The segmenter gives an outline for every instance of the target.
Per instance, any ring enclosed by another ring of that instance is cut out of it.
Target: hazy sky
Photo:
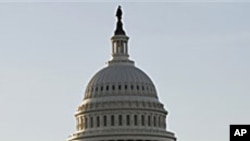
[[[100,69],[105,66],[105,62],[110,59],[111,46],[110,39],[113,34],[116,19],[114,15],[118,4],[122,4],[124,27],[129,38],[129,50],[131,58],[143,70],[149,75],[155,84],[161,101],[169,112],[168,119],[168,130],[175,132],[179,141],[229,141],[229,124],[250,124],[250,39],[250,3],[220,3],[216,2],[210,3],[181,2],[141,3],[125,3],[121,2],[115,3],[110,2],[100,3],[60,3],[0,3],[0,127],[0,141],[59,141],[66,140],[67,136],[75,131],[75,122],[74,113],[84,94],[85,87],[92,76]]]

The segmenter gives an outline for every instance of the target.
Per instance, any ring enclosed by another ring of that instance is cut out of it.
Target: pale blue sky
[[[126,33],[130,36],[129,45],[130,58],[143,70],[149,75],[156,85],[161,102],[165,104],[165,108],[169,111],[168,122],[168,129],[175,132],[179,141],[229,141],[229,124],[250,124],[250,118],[250,72],[250,18],[250,3],[179,3],[168,2],[154,3],[115,3],[107,2],[105,3],[0,3],[0,134],[0,140],[13,141],[57,141],[66,140],[67,136],[75,131],[75,124],[74,113],[78,104],[80,104],[86,85],[95,72],[105,66],[105,62],[110,59],[110,39],[113,34],[115,23],[115,11],[118,4],[122,4],[124,26]]]

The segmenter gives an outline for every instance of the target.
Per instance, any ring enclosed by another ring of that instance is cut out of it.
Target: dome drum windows
[[[103,126],[106,127],[107,125],[107,116],[105,114],[103,117]]]
[[[158,127],[161,127],[162,126],[161,122],[161,118],[162,117],[158,116]]]
[[[79,130],[82,130],[86,128],[90,128],[111,127],[117,127],[121,126],[125,127],[128,126],[149,127],[161,128],[164,129],[166,122],[165,124],[166,113],[163,108],[162,110],[162,105],[161,103],[145,101],[138,101],[132,100],[134,101],[123,101],[100,103],[95,103],[97,104],[91,103],[87,103],[83,105],[80,106],[85,108],[84,109],[84,110],[77,113],[76,113],[78,122],[77,120],[76,122],[80,125],[78,126],[80,127],[76,126]],[[117,110],[121,107],[128,109],[129,108],[133,108],[133,112],[132,109],[128,111],[130,114],[122,112],[117,113],[113,111],[113,110],[108,113],[107,114],[108,111],[105,112],[105,115],[98,113],[87,113],[87,111],[96,109],[103,110],[110,107],[117,108]],[[147,108],[144,110],[146,111],[137,110],[135,111],[136,108]],[[109,85],[109,90],[111,90],[113,85]],[[122,89],[124,89],[126,85],[121,85]],[[106,85],[102,87],[106,90]],[[115,85],[117,89],[119,85]],[[80,121],[79,117],[82,117],[81,121]],[[101,86],[99,86],[99,91]],[[158,111],[153,111],[151,110],[156,110]],[[147,110],[146,109],[150,109],[149,111]],[[85,110],[86,112],[83,111]]]
[[[80,126],[80,130],[83,130],[85,125],[84,117],[82,115],[80,118],[80,123],[81,121]]]
[[[114,115],[111,115],[111,126],[114,126],[115,124],[115,119]]]
[[[76,127],[78,131],[86,129],[91,129],[107,127],[107,128],[112,127],[126,127],[130,126],[135,127],[143,127],[152,128],[150,127],[165,129],[166,127],[165,117],[167,117],[164,114],[143,112],[143,113],[139,111],[137,112],[133,114],[134,113],[125,114],[127,113],[105,114],[106,115],[99,114],[80,116],[76,118],[77,120],[77,125]]]
[[[122,89],[121,85],[118,85],[118,90],[121,90]]]
[[[137,115],[134,115],[134,125],[137,126],[138,124],[138,120]]]
[[[86,117],[84,117],[85,121],[84,120],[85,125],[85,129],[88,128],[88,118]]]
[[[87,86],[89,87],[85,95],[85,98],[83,99],[86,99],[94,97],[98,97],[108,95],[113,95],[122,94],[122,95],[126,94],[133,95],[137,95],[155,97],[156,93],[152,91],[154,90],[153,86],[152,86],[148,84],[142,83],[138,83],[130,84],[127,82],[124,83],[112,84],[112,83],[107,84],[103,84],[91,86]]]
[[[134,86],[132,84],[130,88],[131,88],[132,91],[134,88]]]
[[[156,116],[153,116],[153,126],[156,127]]]
[[[144,126],[145,124],[145,116],[143,115],[141,115],[141,126]]]
[[[76,128],[77,130],[81,130],[80,123],[81,125],[80,118],[76,118]]]
[[[93,123],[94,125],[93,121],[93,117],[90,117],[90,128],[93,128]]]
[[[130,124],[130,115],[126,115],[126,125],[129,126]]]
[[[99,127],[100,127],[100,117],[99,116],[95,117],[97,118],[96,121],[96,126]]]
[[[129,89],[128,88],[127,84],[125,84],[124,87],[125,90]]]
[[[148,115],[148,126],[151,126],[152,120],[151,122],[151,117],[152,116]]]
[[[166,121],[165,120],[166,116],[164,115],[161,116],[162,122],[162,128],[166,129]]]
[[[119,121],[118,119],[119,123],[119,126],[122,126],[123,125],[122,122],[123,124],[122,115],[119,115]]]

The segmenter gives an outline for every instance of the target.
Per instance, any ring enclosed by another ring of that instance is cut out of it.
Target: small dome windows
[[[125,90],[127,90],[127,85],[124,86]]]
[[[85,99],[94,97],[98,97],[108,95],[115,95],[119,94],[126,95],[135,95],[156,97],[156,94],[154,86],[149,84],[133,84],[122,83],[118,84],[105,84],[97,86],[89,87],[86,92]]]

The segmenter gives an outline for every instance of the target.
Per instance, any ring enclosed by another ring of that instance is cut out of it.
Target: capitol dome
[[[100,97],[108,96],[112,95],[116,96],[119,95],[140,96],[153,97],[157,97],[156,91],[153,83],[149,77],[143,71],[136,67],[132,65],[125,65],[122,63],[114,65],[108,66],[96,73],[92,78],[88,84],[85,94],[85,99],[89,98]]]
[[[122,14],[121,7],[119,7],[116,14],[117,18],[117,23],[114,35],[111,39],[112,43],[112,59],[108,61],[107,66],[95,74],[90,80],[86,88],[83,100],[78,107],[75,114],[76,122],[76,129],[77,131],[68,137],[67,141],[176,141],[175,134],[167,130],[166,118],[168,113],[165,109],[163,104],[158,100],[156,89],[152,81],[148,75],[134,65],[134,61],[129,59],[128,50],[128,42],[129,38],[123,29],[122,22],[121,23]]]

